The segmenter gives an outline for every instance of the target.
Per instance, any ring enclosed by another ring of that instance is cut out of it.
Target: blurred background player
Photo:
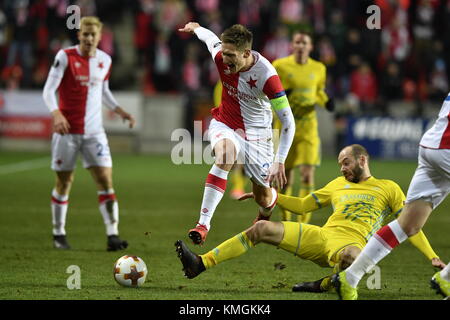
[[[110,91],[108,80],[111,73],[111,67],[112,61],[110,56],[97,48],[102,33],[102,24],[97,17],[90,16],[81,18],[78,35],[79,45],[70,47],[58,52],[49,73],[43,92],[43,98],[53,117],[54,131],[52,142],[52,168],[56,173],[56,183],[52,193],[51,202],[53,230],[53,242],[56,249],[71,249],[66,238],[65,224],[69,200],[69,194],[74,177],[73,172],[75,168],[78,154],[82,154],[84,167],[89,170],[97,186],[98,192],[99,208],[106,227],[107,241],[107,251],[113,251],[126,248],[128,243],[120,239],[118,230],[119,214],[119,207],[113,187],[112,176],[112,161],[107,138],[102,122],[102,102],[121,117],[124,121],[128,119],[130,128],[134,127],[135,119],[120,107]],[[56,98],[56,90],[59,94],[59,102]]]
[[[369,167],[369,156],[365,148],[359,145],[350,145],[341,151],[337,160],[341,168],[342,176],[335,179],[322,188],[303,198],[292,197],[279,194],[277,204],[297,214],[310,212],[332,204],[334,211],[323,227],[303,223],[286,221],[278,222],[258,221],[250,228],[227,240],[206,254],[199,256],[191,252],[185,244],[179,240],[175,243],[177,253],[183,265],[183,269],[187,278],[192,278],[209,268],[227,260],[238,257],[260,242],[268,243],[283,249],[303,259],[312,261],[322,267],[334,267],[334,271],[347,268],[359,254],[372,234],[384,223],[389,216],[398,214],[401,210],[405,197],[400,187],[394,182],[390,180],[378,179],[372,176]],[[432,249],[424,234],[421,232],[410,240],[435,266],[442,267],[443,263]],[[326,292],[331,288],[330,275],[317,281],[296,284],[293,291]],[[245,196],[251,197],[252,193]]]
[[[247,181],[245,177],[244,166],[239,163],[235,163],[231,171],[230,181],[231,185],[230,190],[230,197],[236,200],[240,198],[245,192],[245,187]],[[221,100],[223,87],[221,81],[218,81],[214,87],[213,98],[215,107],[219,107]]]
[[[292,37],[293,54],[289,56],[275,60],[273,64],[278,73],[284,87],[295,118],[296,128],[294,140],[285,163],[286,169],[287,183],[282,193],[288,195],[292,195],[295,173],[293,168],[299,168],[300,176],[300,182],[299,197],[304,197],[314,191],[314,178],[315,168],[319,166],[321,161],[320,140],[318,130],[318,124],[315,106],[319,105],[325,107],[330,111],[334,111],[334,102],[325,94],[326,74],[326,68],[324,64],[311,58],[310,54],[313,49],[312,38],[310,34],[297,30]],[[310,221],[311,213],[298,216],[298,221],[306,223]],[[291,217],[290,212],[282,209],[282,220],[290,221]],[[274,129],[280,129],[280,124],[277,120],[274,125]]]
[[[366,247],[348,270],[335,275],[333,281],[340,298],[346,300],[354,300],[358,299],[357,286],[362,277],[374,266],[392,251],[398,245],[421,230],[428,219],[432,211],[446,198],[450,191],[450,95],[448,95],[443,103],[437,119],[432,127],[422,137],[419,148],[418,166],[408,188],[406,203],[401,216],[397,219],[380,229],[369,241]],[[436,273],[431,280],[431,286],[446,298],[450,297],[450,263],[441,271]]]
[[[223,87],[221,105],[212,110],[213,119],[209,127],[209,137],[215,157],[215,163],[207,176],[200,213],[200,218],[195,228],[189,230],[189,236],[195,244],[201,244],[205,241],[213,214],[225,191],[229,172],[237,160],[244,164],[246,172],[252,180],[255,199],[259,206],[257,220],[269,218],[276,201],[277,192],[271,185],[283,187],[286,182],[284,163],[291,145],[295,129],[294,119],[282,85],[276,71],[268,60],[252,49],[253,34],[242,25],[234,25],[223,32],[220,39],[211,31],[194,22],[190,22],[178,31],[193,33],[206,44],[219,72]],[[272,115],[271,107],[274,109],[282,124],[282,129],[278,151],[274,158],[272,130],[271,131]]]

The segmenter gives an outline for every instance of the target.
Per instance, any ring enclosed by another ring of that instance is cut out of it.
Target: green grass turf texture
[[[337,297],[334,293],[314,294],[291,292],[291,286],[298,282],[318,279],[330,273],[332,269],[325,269],[272,246],[261,243],[239,258],[225,262],[191,280],[184,277],[173,244],[178,238],[188,242],[187,231],[195,225],[202,197],[204,181],[211,165],[173,165],[169,156],[130,155],[114,154],[114,186],[120,205],[120,236],[131,243],[128,249],[118,252],[107,252],[105,230],[98,208],[96,189],[88,171],[83,169],[79,161],[71,194],[66,229],[72,251],[59,251],[52,248],[50,201],[50,193],[54,183],[54,175],[49,166],[0,176],[0,299],[157,299],[172,300],[195,299],[333,300]],[[440,299],[429,287],[429,280],[435,271],[425,257],[406,241],[381,263],[381,290],[368,290],[366,284],[367,275],[360,283],[360,299],[380,300],[389,299]],[[196,253],[204,253],[250,226],[256,214],[257,206],[253,201],[241,202],[231,200],[227,191],[212,220],[212,228],[204,247],[192,247]],[[124,254],[141,256],[146,263],[149,271],[146,283],[140,288],[123,288],[113,280],[112,270],[114,262]],[[424,229],[435,250],[446,263],[450,257],[450,249],[448,231],[450,202],[447,198],[433,214]],[[396,180],[405,192],[416,166],[415,162],[373,160],[370,165],[374,177]],[[316,172],[316,186],[321,187],[340,174],[335,158],[326,158]],[[30,153],[12,153],[1,151],[0,166],[48,156],[48,154]],[[68,290],[66,283],[69,275],[66,270],[72,264],[81,268],[81,290]],[[331,212],[330,207],[314,212],[311,223],[322,226]],[[280,220],[280,215],[277,209],[272,220]],[[275,268],[276,263],[284,264],[285,268]]]

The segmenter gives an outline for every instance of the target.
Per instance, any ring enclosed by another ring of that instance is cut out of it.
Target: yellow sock
[[[292,212],[291,214],[291,212],[280,207],[281,213],[281,220],[284,221],[291,221]],[[292,195],[292,186],[288,186],[283,193],[284,195],[288,195],[288,196]]]
[[[241,168],[237,167],[238,168],[234,168],[231,173],[231,186],[232,184],[231,190],[235,190],[244,191],[245,189],[245,183],[246,181],[245,176],[242,172]]]
[[[301,198],[305,197],[314,191],[314,185],[312,184],[303,184],[303,182],[300,186],[299,195],[300,199]],[[299,223],[309,223],[309,222],[311,218],[311,212],[301,215],[297,215],[299,216],[297,218]]]
[[[250,248],[254,247],[254,245],[247,236],[245,232],[242,232],[231,238],[222,243],[218,246],[204,255],[200,255],[201,258],[205,267],[210,268],[222,262],[230,259],[235,258],[247,252]]]

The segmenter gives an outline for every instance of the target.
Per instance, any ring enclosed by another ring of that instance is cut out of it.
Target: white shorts
[[[249,177],[256,183],[261,186],[270,187],[269,183],[266,180],[268,176],[269,169],[273,163],[274,155],[274,148],[272,138],[272,133],[271,128],[259,130],[247,130],[244,135],[242,130],[235,131],[225,124],[214,119],[212,119],[209,126],[208,133],[211,145],[211,149],[214,150],[215,145],[222,139],[228,139],[232,141],[235,146],[237,157],[231,160],[244,165],[245,173]]]
[[[70,134],[61,135],[57,133],[53,133],[52,144],[52,159],[51,168],[55,171],[73,171],[76,167],[76,163],[79,153],[81,153],[83,161],[84,168],[87,168],[95,166],[104,167],[112,167],[112,160],[106,134],[104,132],[92,135]]]
[[[450,149],[432,149],[419,147],[418,166],[412,179],[407,193],[406,204],[419,199],[432,203],[434,209],[446,198],[450,191]]]

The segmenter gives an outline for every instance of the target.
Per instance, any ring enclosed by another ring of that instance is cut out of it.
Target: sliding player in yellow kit
[[[402,209],[405,198],[404,194],[398,185],[390,180],[378,179],[372,176],[369,169],[369,156],[365,148],[359,145],[352,145],[343,149],[339,154],[338,161],[343,176],[336,178],[324,187],[303,198],[292,197],[279,194],[277,204],[297,214],[309,212],[331,205],[334,211],[323,227],[290,221],[277,222],[261,220],[246,230],[227,240],[212,250],[202,255],[195,254],[179,239],[175,244],[177,253],[183,265],[183,269],[187,278],[193,278],[202,272],[222,262],[240,256],[260,242],[267,243],[290,252],[303,259],[312,261],[322,267],[334,268],[334,272],[347,268],[359,254],[371,236],[386,223],[389,216],[398,214]],[[409,240],[437,267],[445,266],[433,250],[422,231]],[[323,292],[331,289],[330,275],[312,283],[307,289],[301,283],[294,286],[293,291]],[[245,198],[253,197],[250,192]]]
[[[294,140],[285,163],[287,183],[281,193],[291,196],[294,182],[295,168],[299,168],[301,177],[299,197],[304,197],[314,191],[314,178],[315,168],[319,166],[321,161],[320,142],[315,104],[325,107],[330,111],[334,111],[334,101],[325,94],[326,74],[326,68],[324,64],[311,58],[310,54],[313,48],[311,35],[303,32],[295,32],[292,37],[293,55],[275,60],[273,64],[279,75],[289,100],[296,123],[296,131]],[[299,222],[308,223],[310,219],[311,213],[297,216]],[[282,220],[288,221],[292,219],[289,211],[282,209]],[[281,129],[280,122],[276,121],[273,129]]]

